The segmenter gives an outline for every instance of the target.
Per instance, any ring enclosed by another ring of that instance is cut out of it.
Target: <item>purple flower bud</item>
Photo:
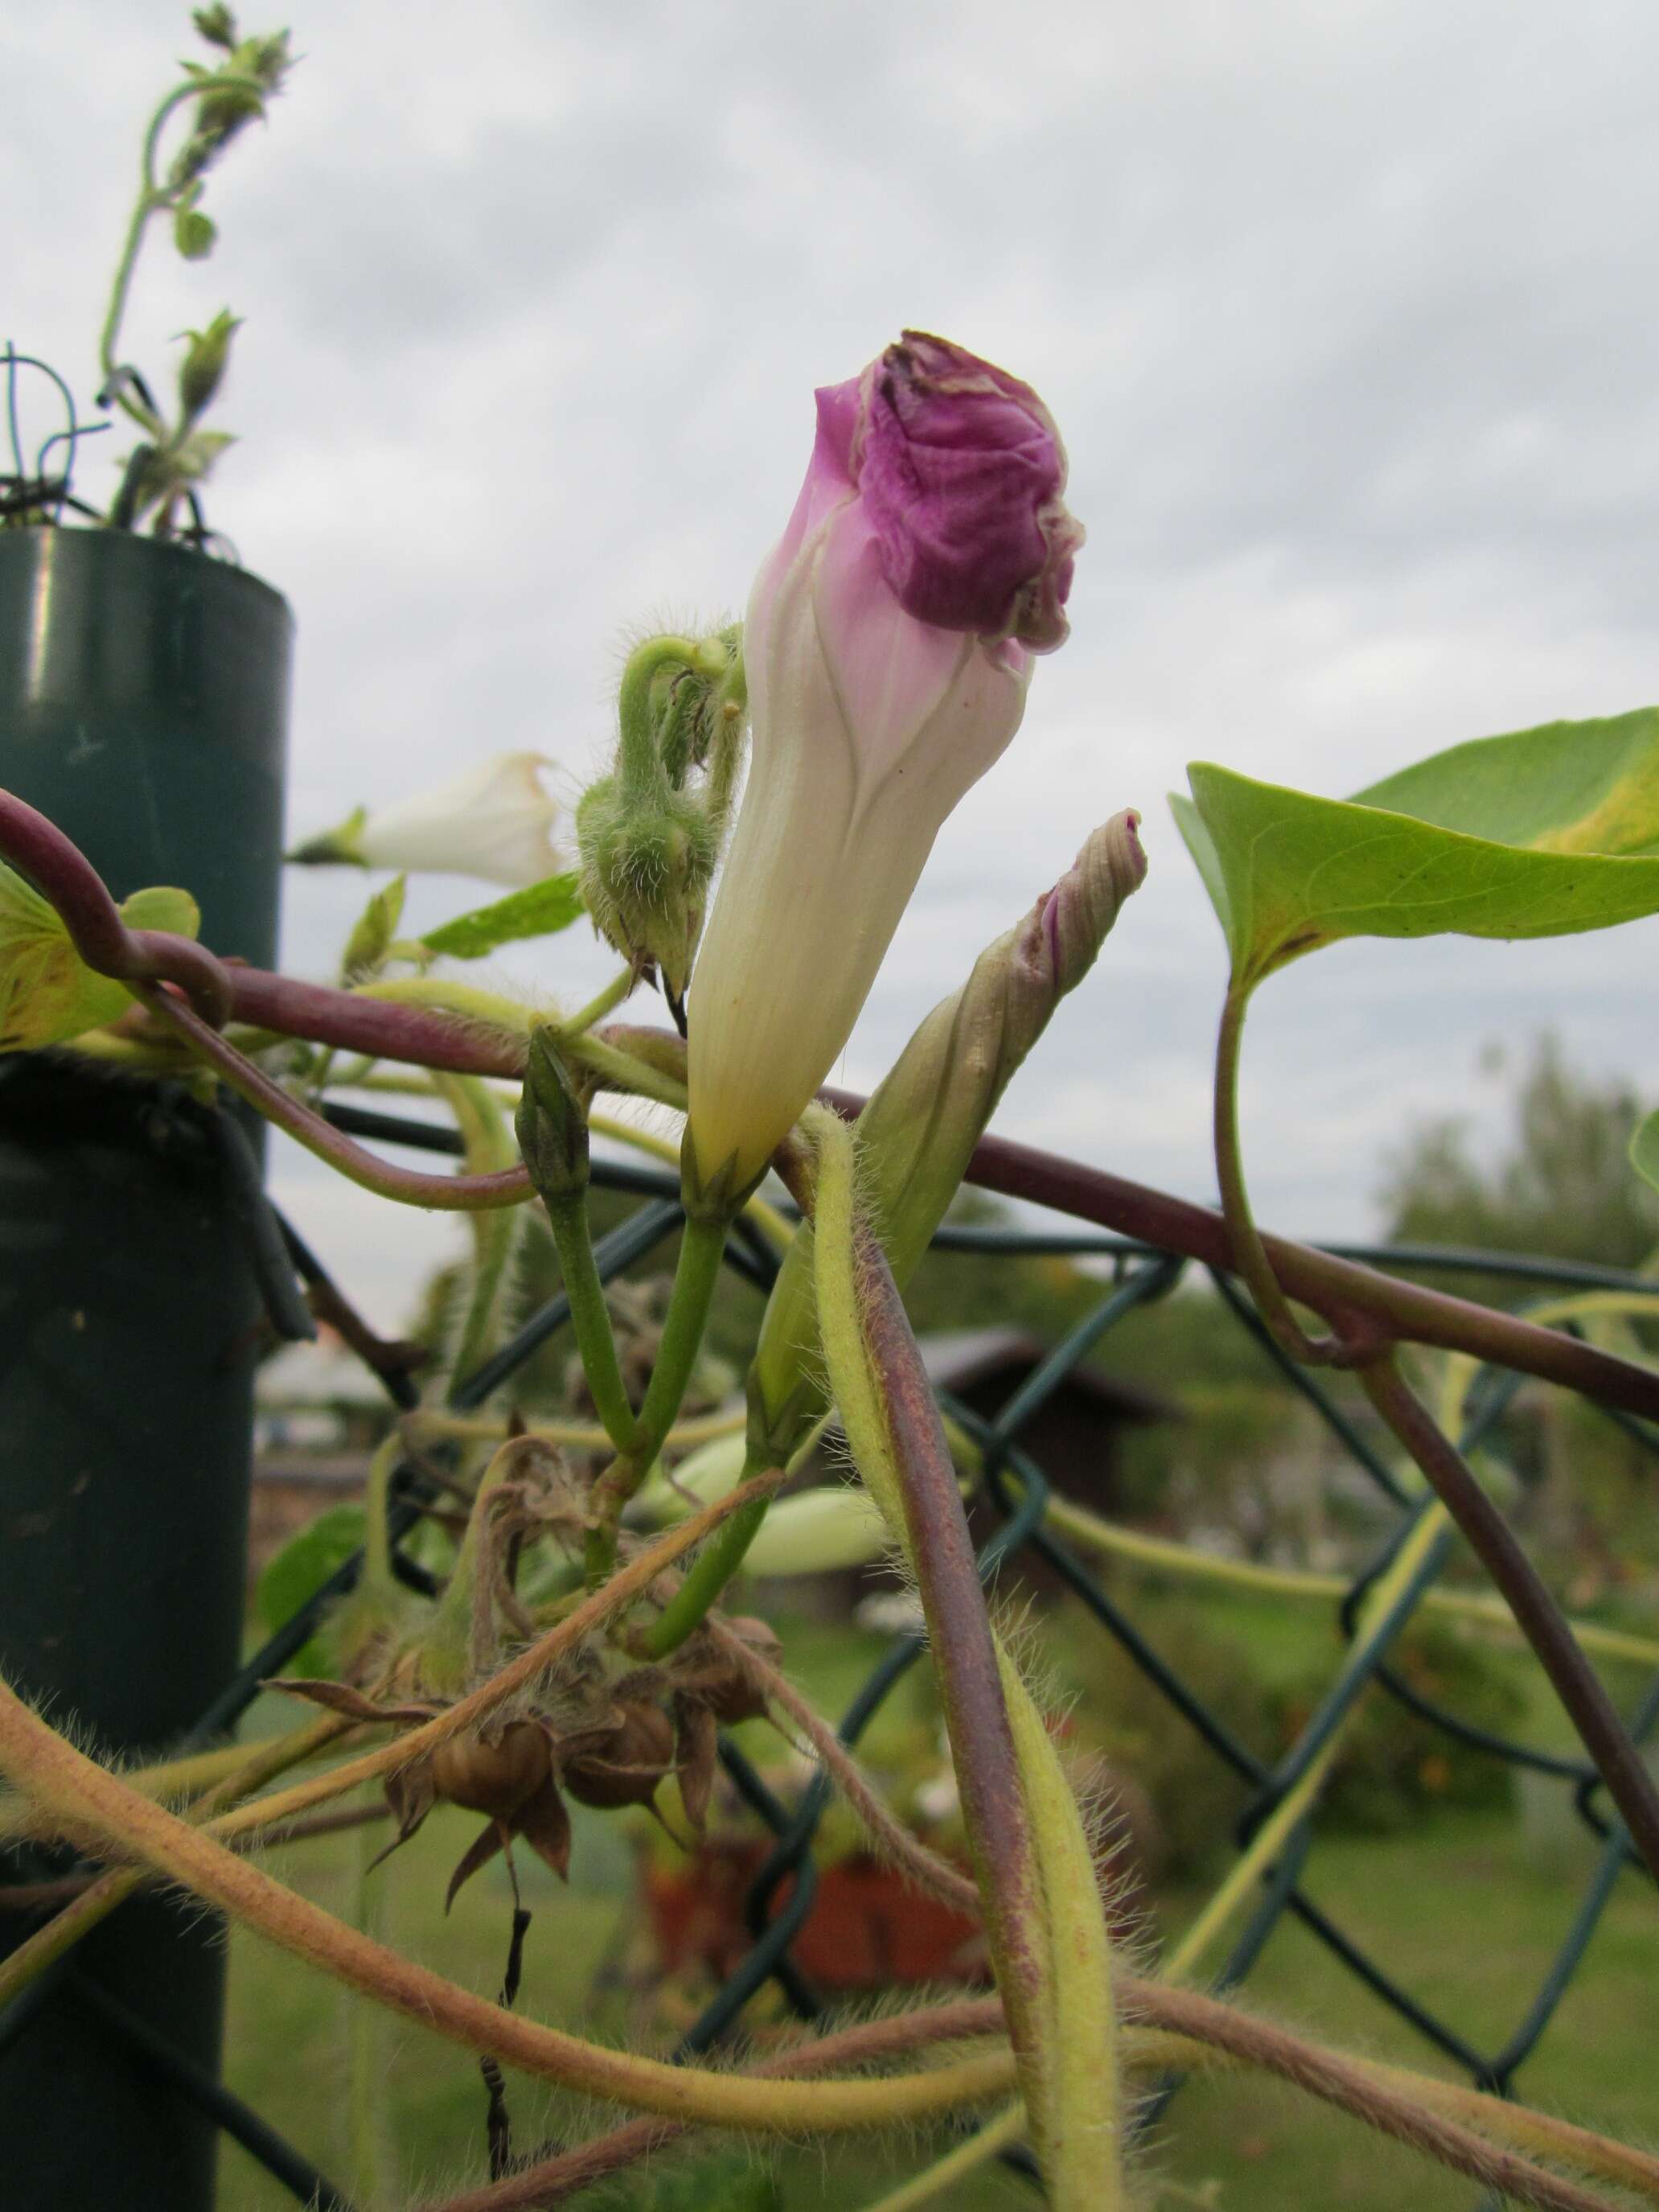
[[[1067,634],[1063,607],[1082,531],[1064,507],[1065,453],[1047,410],[1025,385],[943,341],[909,332],[855,380],[818,391],[815,448],[788,526],[757,576],[744,629],[744,656],[753,727],[750,775],[694,982],[690,1037],[688,1158],[702,1188],[740,1190],[752,1182],[841,1052],[945,817],[1008,744],[1021,720],[1035,653],[1054,649]]]
[[[1064,504],[1067,459],[1052,416],[1031,387],[946,340],[909,331],[855,380],[818,394],[821,428],[856,492],[878,541],[883,575],[905,612],[936,626],[997,641],[1013,638],[1036,653],[1054,650],[1068,634],[1064,610],[1084,530]]]

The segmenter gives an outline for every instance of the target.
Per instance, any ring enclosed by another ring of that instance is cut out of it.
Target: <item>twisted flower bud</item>
[[[1066,455],[1049,413],[1030,387],[949,343],[912,331],[850,382],[817,392],[817,440],[793,515],[755,582],[743,638],[753,728],[751,775],[696,973],[685,1164],[689,1195],[727,1200],[751,1184],[841,1052],[945,816],[1000,755],[1022,720],[1032,656],[1063,642],[1073,559],[1084,533],[1063,505]]]
[[[1042,1033],[1057,1006],[1087,975],[1124,902],[1141,885],[1146,868],[1136,813],[1126,810],[1091,833],[1067,872],[1014,927],[984,949],[963,986],[927,1014],[859,1118],[860,1169],[869,1206],[896,1284],[902,1287],[941,1222],[1006,1086]],[[823,1404],[809,1229],[796,1239],[769,1301],[750,1379],[751,1419],[761,1457],[788,1454]]]
[[[618,744],[612,771],[587,788],[577,807],[576,825],[584,899],[596,930],[641,973],[654,967],[677,1015],[701,933],[708,890],[726,828],[747,730],[744,668],[735,628],[699,640],[665,635],[647,639],[629,655],[618,696]]]

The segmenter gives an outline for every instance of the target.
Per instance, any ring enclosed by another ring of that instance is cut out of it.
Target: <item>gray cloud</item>
[[[845,1061],[849,1079],[874,1079],[915,1019],[1118,805],[1141,805],[1154,868],[1101,964],[1009,1097],[1010,1129],[1204,1194],[1206,1055],[1223,976],[1219,938],[1162,802],[1192,757],[1337,793],[1460,738],[1638,705],[1655,690],[1650,579],[1659,511],[1659,357],[1646,248],[1659,221],[1650,108],[1659,29],[1643,6],[1470,0],[1468,4],[1049,5],[1011,27],[990,0],[837,9],[625,4],[588,16],[510,0],[471,9],[348,0],[295,23],[304,64],[270,125],[238,147],[210,190],[224,242],[206,267],[182,268],[160,242],[134,298],[130,349],[149,366],[226,299],[247,317],[223,416],[245,434],[213,485],[212,514],[300,614],[292,813],[307,828],[507,745],[556,754],[573,795],[603,744],[619,639],[653,611],[733,608],[787,510],[806,454],[811,385],[850,374],[905,321],[946,329],[1033,379],[1065,427],[1090,543],[1079,570],[1073,642],[1037,673],[1026,732],[950,823]],[[1273,981],[1253,1018],[1245,1102],[1260,1210],[1302,1231],[1365,1228],[1379,1152],[1416,1115],[1468,1093],[1480,1040],[1555,1025],[1585,1062],[1658,1085],[1650,924],[1563,946],[1343,946]],[[6,328],[92,388],[91,351],[143,105],[183,48],[181,7],[67,1],[9,29]],[[323,973],[362,886],[299,877],[289,892],[289,959]],[[549,997],[591,987],[605,963],[579,932],[501,965]],[[394,1312],[409,1276],[396,1237],[336,1205],[333,1230]],[[310,1168],[284,1164],[285,1185],[330,1235],[330,1203]],[[419,890],[432,915],[477,896],[448,883]]]

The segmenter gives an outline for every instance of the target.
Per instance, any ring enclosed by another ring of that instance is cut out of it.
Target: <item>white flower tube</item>
[[[750,1186],[841,1053],[945,816],[1006,747],[1022,719],[1034,652],[1053,649],[1066,634],[1062,608],[1082,532],[1062,504],[1066,459],[1050,416],[1029,387],[944,342],[909,333],[856,380],[818,392],[816,449],[789,527],[757,578],[743,634],[753,728],[750,776],[694,979],[689,1050],[688,1194],[719,1205]]]
[[[402,871],[458,873],[517,889],[538,883],[568,865],[550,835],[560,809],[544,787],[539,770],[554,764],[543,754],[527,750],[500,754],[441,785],[371,812],[361,808],[341,826],[302,845],[288,857],[305,863],[343,862]]]

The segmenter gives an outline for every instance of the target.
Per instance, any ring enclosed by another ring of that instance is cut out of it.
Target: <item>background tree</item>
[[[1631,1135],[1644,1109],[1631,1085],[1620,1079],[1601,1082],[1577,1074],[1564,1060],[1558,1039],[1547,1033],[1538,1038],[1516,1095],[1512,1138],[1497,1160],[1484,1164],[1476,1155],[1467,1116],[1425,1122],[1387,1160],[1377,1194],[1389,1241],[1424,1241],[1538,1253],[1631,1269],[1644,1267],[1659,1247],[1659,1197],[1636,1176],[1626,1157]]]

